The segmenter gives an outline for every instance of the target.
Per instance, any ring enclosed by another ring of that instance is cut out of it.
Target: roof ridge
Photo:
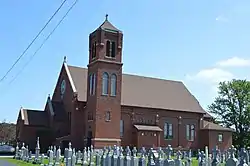
[[[23,108],[23,110],[28,111],[39,112],[43,112],[43,110],[31,109]]]
[[[151,76],[139,75],[131,73],[127,73],[123,72],[122,74],[124,75],[136,77],[142,77],[148,79],[160,80],[165,81],[169,81],[177,83],[182,83],[183,85],[183,82],[179,80],[173,80],[160,78]],[[86,67],[77,66],[66,64],[69,66],[67,67],[71,67],[78,68],[88,70],[88,68]]]

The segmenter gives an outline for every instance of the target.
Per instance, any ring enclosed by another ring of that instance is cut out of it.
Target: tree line
[[[0,123],[0,141],[1,145],[2,143],[15,144],[16,134],[16,125],[13,123],[9,123],[4,120],[4,121]]]

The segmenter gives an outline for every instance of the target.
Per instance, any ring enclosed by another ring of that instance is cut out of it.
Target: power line
[[[10,86],[17,78],[32,60],[34,57],[36,55],[46,42],[51,36],[59,26],[68,14],[73,8],[77,3],[80,0],[75,0],[75,1],[68,10],[58,23],[46,38],[44,39],[42,43],[30,58],[25,64],[22,68],[9,83]]]
[[[54,17],[59,11],[65,3],[68,0],[64,0],[61,4],[53,14],[43,27],[31,42],[27,47],[18,58],[6,73],[1,79],[0,81],[1,83],[12,70],[19,61],[24,55],[35,41],[40,35],[47,26],[51,21]]]

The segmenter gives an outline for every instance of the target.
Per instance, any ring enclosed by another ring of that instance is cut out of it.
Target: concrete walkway
[[[0,166],[16,166],[16,165],[8,162],[4,160],[1,160],[0,158]]]

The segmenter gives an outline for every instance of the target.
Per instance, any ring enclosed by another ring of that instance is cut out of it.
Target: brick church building
[[[135,75],[125,74],[122,71],[123,64],[122,61],[123,33],[110,23],[106,15],[105,21],[93,32],[89,36],[89,63],[87,68],[72,66],[67,64],[66,59],[64,60],[53,95],[47,97],[47,101],[43,110],[33,110],[22,108],[20,109],[17,121],[17,141],[29,144],[30,148],[35,148],[36,137],[40,137],[41,147],[47,147],[53,144],[63,147],[67,146],[68,142],[72,142],[73,147],[80,148],[91,144],[97,148],[115,144],[124,146],[149,147],[166,146],[170,144],[174,147],[192,148],[193,149],[202,148],[207,145],[210,149],[217,145],[222,149],[228,148],[232,143],[232,130],[213,123],[212,118],[200,105],[196,98],[191,94],[182,82],[171,80],[166,80]]]

